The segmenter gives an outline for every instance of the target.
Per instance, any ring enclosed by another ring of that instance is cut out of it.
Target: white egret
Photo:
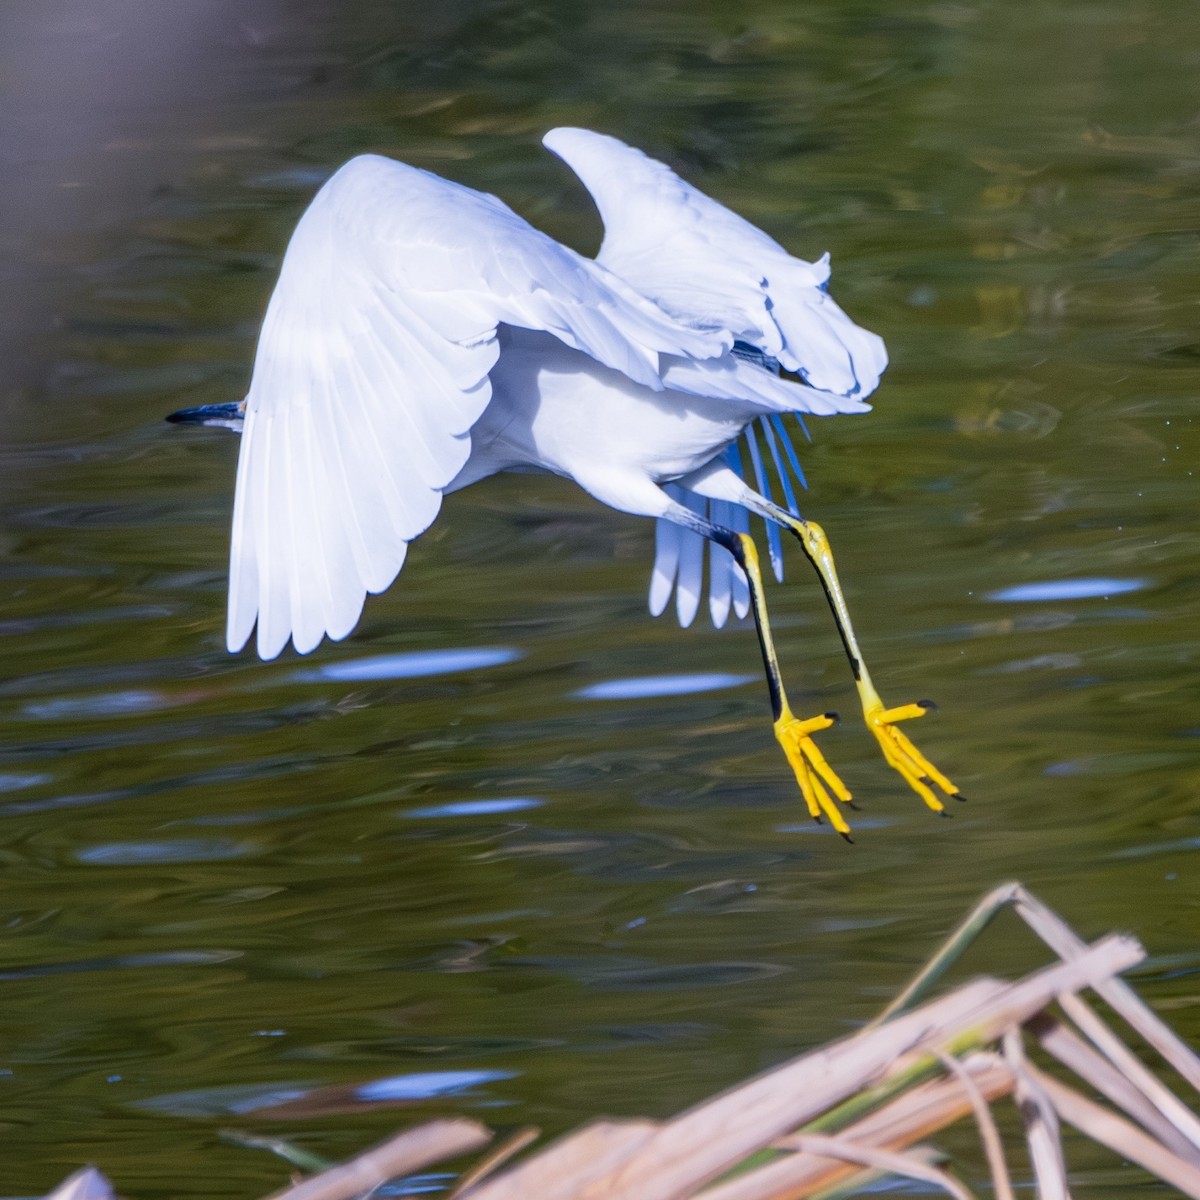
[[[675,591],[680,621],[689,623],[700,600],[704,540],[710,542],[709,604],[714,623],[753,607],[769,688],[776,732],[812,814],[849,833],[840,805],[852,797],[812,740],[835,715],[799,719],[788,705],[774,648],[749,513],[766,519],[778,576],[778,527],[795,535],[822,582],[852,667],[865,719],[888,761],[935,812],[958,791],[897,727],[930,708],[927,703],[885,707],[864,665],[824,532],[797,514],[793,484],[803,479],[781,415],[861,413],[887,362],[882,340],[854,324],[827,294],[828,254],[814,264],[792,257],[770,237],[678,178],[671,170],[612,137],[564,127],[547,133],[544,144],[572,167],[591,192],[605,224],[604,242],[594,262],[541,234],[496,198],[374,154],[351,159],[320,189],[292,235],[262,327],[249,392],[242,403],[187,410],[172,419],[242,426],[231,548],[227,646],[239,651],[257,626],[257,653],[274,659],[290,639],[301,654],[352,632],[367,594],[387,589],[404,562],[408,544],[433,523],[445,495],[501,471],[537,469],[566,476],[613,509],[658,520],[650,606],[658,614]],[[758,422],[787,503],[773,504],[752,427]],[[733,445],[746,435],[759,490],[744,481]]]

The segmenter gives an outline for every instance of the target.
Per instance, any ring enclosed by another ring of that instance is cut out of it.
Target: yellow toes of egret
[[[920,718],[937,707],[928,700],[888,709],[878,702],[864,706],[864,716],[868,726],[876,738],[889,765],[897,771],[930,809],[938,813],[945,813],[944,805],[932,789],[934,785],[947,796],[963,799],[956,785],[935,767],[917,748],[908,736],[896,727],[899,722]]]
[[[848,804],[852,795],[830,766],[813,740],[812,735],[832,726],[837,720],[836,713],[828,713],[803,721],[786,709],[774,724],[774,732],[793,770],[811,816],[819,822],[825,816],[839,834],[848,841],[850,830],[835,801]]]

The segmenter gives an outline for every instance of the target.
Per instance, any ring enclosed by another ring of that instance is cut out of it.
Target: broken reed
[[[667,1120],[596,1121],[523,1158],[538,1131],[522,1130],[463,1173],[449,1195],[455,1200],[801,1200],[838,1189],[841,1196],[883,1175],[909,1177],[961,1200],[971,1200],[970,1190],[918,1142],[959,1121],[974,1120],[997,1200],[1013,1200],[1012,1171],[990,1106],[1007,1096],[1015,1100],[1038,1200],[1070,1200],[1060,1128],[1063,1122],[1189,1197],[1200,1200],[1200,1118],[1151,1071],[1083,996],[1093,991],[1192,1088],[1200,1090],[1200,1058],[1118,977],[1146,956],[1135,939],[1114,934],[1088,947],[1059,916],[1014,882],[986,895],[916,978],[872,1024],[850,1036],[796,1058]],[[364,1154],[277,1192],[269,1200],[353,1200],[367,1197],[390,1180],[482,1149],[492,1138],[485,1126],[463,1119],[433,1121],[406,1131]],[[1056,954],[1058,961],[1015,982],[978,978],[932,1001],[921,1001],[998,912],[1011,907]],[[81,1172],[52,1194],[53,1200],[105,1200],[106,1194],[64,1191],[85,1178]],[[1025,1050],[1033,1043],[1057,1066],[1054,1075],[1031,1062]]]

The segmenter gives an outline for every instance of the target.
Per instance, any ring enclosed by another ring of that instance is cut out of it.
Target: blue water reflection
[[[494,648],[451,649],[390,654],[324,664],[318,667],[294,672],[292,679],[299,682],[361,682],[421,678],[503,665],[522,658],[522,651],[513,648],[498,647]]]
[[[51,781],[53,777],[47,773],[36,774],[0,773],[0,792],[9,792],[42,785]]]
[[[1129,593],[1147,587],[1149,581],[1141,578],[1129,579],[1095,577],[1036,582],[1013,586],[989,593],[986,599],[1002,602],[1025,602],[1054,601],[1102,598]]]
[[[171,706],[170,700],[161,693],[149,690],[129,690],[86,697],[69,697],[27,704],[22,711],[25,716],[35,720],[58,721],[80,720],[90,718],[117,718],[152,712]]]
[[[137,842],[109,843],[87,847],[76,852],[77,861],[91,865],[115,866],[212,862],[238,858],[258,852],[262,848],[255,842],[216,838],[198,838],[156,842]]]
[[[751,675],[720,673],[682,673],[678,674],[615,679],[587,686],[572,693],[575,698],[595,700],[631,700],[696,694],[742,686],[755,680],[757,676]]]
[[[450,1071],[427,1072],[384,1078],[355,1088],[355,1097],[366,1102],[392,1102],[402,1100],[419,1100],[442,1096],[457,1095],[487,1083],[514,1078],[517,1073],[503,1070],[454,1070]]]
[[[178,1116],[207,1118],[229,1114],[240,1115],[297,1101],[308,1094],[312,1088],[302,1083],[283,1082],[279,1083],[221,1086],[160,1095],[136,1102],[137,1107]]]
[[[434,818],[491,815],[526,810],[542,806],[544,802],[539,799],[524,797],[504,797],[498,798],[452,802],[447,804],[427,806],[407,810],[403,815],[415,818]]]
[[[189,1117],[211,1117],[228,1114],[245,1115],[271,1110],[296,1113],[333,1112],[370,1104],[412,1103],[445,1097],[462,1097],[489,1083],[515,1078],[519,1073],[514,1071],[457,1069],[388,1076],[359,1085],[321,1087],[302,1081],[275,1081],[263,1084],[216,1086],[160,1095],[139,1102],[139,1107]]]

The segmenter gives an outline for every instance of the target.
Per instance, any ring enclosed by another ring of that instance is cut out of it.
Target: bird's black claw
[[[924,699],[916,701],[917,706],[928,711],[937,711],[938,706],[935,702],[929,699]]]
[[[961,802],[967,802],[967,797],[960,792],[953,793],[953,797],[956,801]]]
[[[840,835],[847,844],[854,845],[854,839],[847,833],[841,833]]]
[[[825,718],[836,724],[840,722],[840,716],[838,712],[834,711],[830,711],[823,714]]]
[[[939,816],[946,819],[952,819],[953,815],[952,813],[944,809],[938,811]]]

